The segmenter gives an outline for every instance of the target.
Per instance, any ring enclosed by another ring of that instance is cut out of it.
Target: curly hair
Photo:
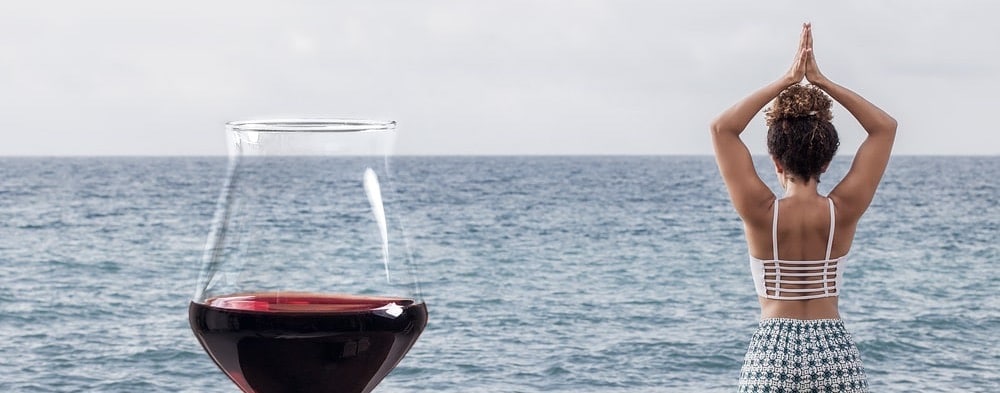
[[[831,162],[839,146],[839,136],[831,121],[833,117],[831,110],[832,101],[819,87],[797,84],[784,89],[765,112],[768,128],[767,141],[768,151],[786,171],[796,177],[807,180],[815,178],[817,182],[825,166]]]

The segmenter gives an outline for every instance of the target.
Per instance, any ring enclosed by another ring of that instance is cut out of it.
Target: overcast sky
[[[711,118],[752,90],[780,76],[790,65],[802,21],[812,21],[818,65],[829,78],[858,92],[898,118],[897,154],[1000,154],[1000,130],[997,126],[1000,79],[1000,1],[658,1],[654,0],[562,1],[477,0],[473,1],[176,1],[4,1],[0,12],[0,155],[225,155],[224,122],[238,119],[297,116],[392,119],[399,122],[397,152],[405,154],[711,154],[707,125]],[[852,154],[863,133],[851,116],[838,107],[834,121],[842,135],[842,153]],[[754,153],[763,154],[764,119],[757,117],[745,138]]]

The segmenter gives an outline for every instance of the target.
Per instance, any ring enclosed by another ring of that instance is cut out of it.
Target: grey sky
[[[793,56],[801,21],[813,21],[818,64],[828,77],[864,95],[896,117],[900,124],[896,152],[904,154],[1000,154],[1000,138],[995,121],[1000,83],[999,1],[711,1],[436,1],[274,2],[181,0],[172,2],[96,1],[3,2],[0,7],[0,155],[225,155],[223,123],[228,120],[300,115],[392,119],[399,121],[398,152],[405,154],[711,154],[706,127],[711,118],[738,99],[784,72]],[[837,108],[835,121],[842,134],[842,153],[852,153],[862,132],[850,115]],[[756,118],[747,139],[753,152],[763,154],[763,118]]]

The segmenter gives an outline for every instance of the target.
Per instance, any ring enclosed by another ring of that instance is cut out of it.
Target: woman
[[[868,392],[867,382],[858,351],[837,312],[844,264],[859,220],[870,204],[888,162],[895,135],[896,120],[857,94],[827,79],[819,70],[812,49],[811,25],[804,23],[798,50],[791,68],[780,79],[761,88],[722,113],[710,126],[718,165],[736,211],[742,219],[749,250],[752,274],[761,309],[759,328],[752,337],[741,373],[740,392],[826,391]],[[841,104],[858,120],[868,134],[858,150],[849,171],[825,198],[816,187],[840,143],[832,123],[830,96]],[[757,175],[749,151],[739,136],[757,112],[774,98],[774,104],[766,112],[768,131],[767,144],[784,196],[778,199]],[[800,85],[803,78],[812,85]]]

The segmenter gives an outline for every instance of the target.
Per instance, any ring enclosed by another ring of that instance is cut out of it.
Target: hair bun
[[[833,117],[831,109],[832,101],[822,90],[815,86],[811,85],[795,84],[783,90],[773,102],[771,107],[766,109],[765,114],[768,127],[780,120],[795,118],[814,117],[822,121],[831,121]]]

